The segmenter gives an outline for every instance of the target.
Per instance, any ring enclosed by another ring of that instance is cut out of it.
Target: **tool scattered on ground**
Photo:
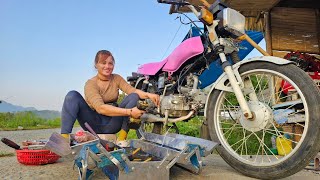
[[[103,146],[104,147],[107,149],[105,150],[112,151],[114,148],[121,149],[123,148],[110,141],[104,140],[99,137],[87,122],[86,121],[85,126],[88,130],[91,133],[100,140],[100,142]]]
[[[47,149],[61,156],[65,156],[70,154],[71,153],[71,149],[69,139],[67,139],[60,135],[59,133],[55,132],[50,136],[50,137],[48,142],[45,144],[44,149]]]
[[[44,148],[44,144],[33,145],[29,145],[21,146],[11,140],[7,138],[2,138],[1,141],[8,146],[16,150],[28,149],[33,150],[37,150],[42,149]]]
[[[17,150],[23,149],[19,146],[19,145],[12,141],[6,138],[2,138],[1,141],[8,146]]]
[[[139,151],[142,149],[140,148],[138,148],[132,152],[132,155],[134,155]]]

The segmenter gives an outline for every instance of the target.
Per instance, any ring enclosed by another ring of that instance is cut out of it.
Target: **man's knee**
[[[65,101],[72,101],[77,100],[83,97],[81,95],[79,92],[72,90],[73,91],[69,91],[66,96],[65,99]]]
[[[128,95],[129,102],[130,101],[138,101],[140,99],[137,93],[132,93]]]

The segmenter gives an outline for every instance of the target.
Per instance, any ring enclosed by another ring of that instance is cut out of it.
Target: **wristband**
[[[129,116],[131,117],[132,113],[132,109],[128,109],[130,110]]]

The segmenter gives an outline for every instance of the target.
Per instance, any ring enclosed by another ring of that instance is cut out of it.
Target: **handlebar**
[[[184,0],[156,0],[159,2],[157,3],[162,3],[176,5],[189,5],[189,3]]]
[[[157,3],[162,3],[176,5],[190,5],[190,3],[185,0],[156,0],[159,2]],[[209,1],[206,0],[199,0],[205,7],[210,8],[211,4],[207,2]]]

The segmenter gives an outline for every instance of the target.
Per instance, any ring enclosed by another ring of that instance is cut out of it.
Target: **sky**
[[[114,72],[125,78],[137,69],[139,65],[149,62],[161,61],[165,57],[179,44],[189,29],[189,25],[181,25],[180,21],[176,19],[177,14],[169,15],[169,5],[159,4],[156,0],[122,1],[98,0],[93,1],[83,0],[30,0],[26,1],[16,0],[0,0],[0,99],[16,105],[27,107],[34,107],[40,110],[61,110],[64,97],[71,90],[75,90],[83,94],[84,85],[87,80],[96,75],[93,62],[96,52],[103,49],[109,50],[113,53],[116,62]],[[194,19],[194,15],[190,13],[190,17]],[[253,52],[250,56],[254,56],[257,52]]]

